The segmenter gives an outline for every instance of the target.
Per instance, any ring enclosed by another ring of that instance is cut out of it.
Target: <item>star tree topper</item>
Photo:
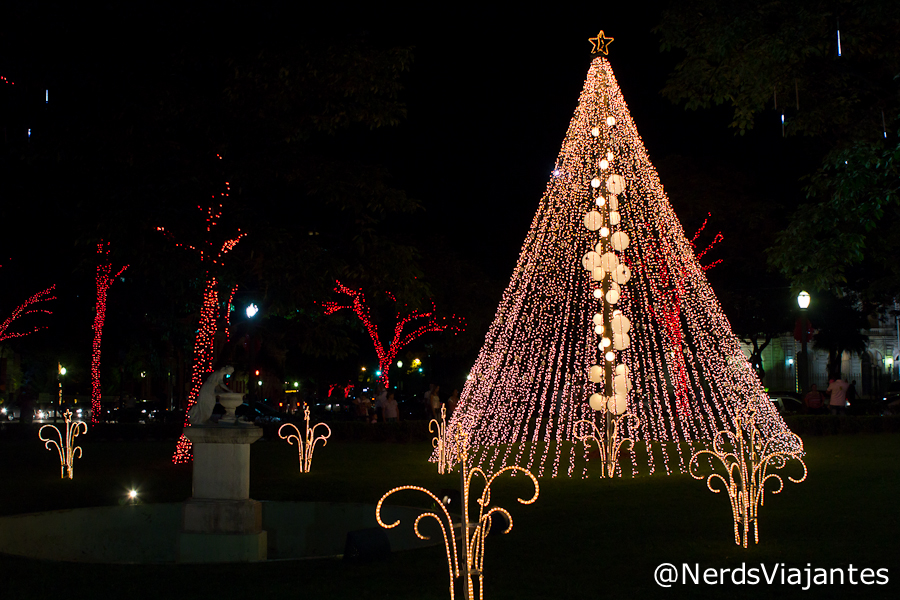
[[[603,30],[600,30],[597,36],[589,39],[589,41],[592,45],[592,54],[596,54],[599,53],[604,55],[608,55],[608,45],[615,39],[611,37],[606,37]]]

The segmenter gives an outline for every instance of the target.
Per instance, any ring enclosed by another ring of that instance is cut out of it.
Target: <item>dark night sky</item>
[[[576,10],[558,3],[540,10],[514,10],[454,5],[409,11],[369,6],[363,11],[318,6],[316,13],[289,3],[213,3],[203,19],[182,16],[179,6],[140,1],[112,9],[30,8],[0,24],[0,72],[51,90],[51,103],[65,103],[68,98],[96,95],[99,107],[121,111],[114,98],[119,83],[152,68],[155,54],[188,38],[197,46],[254,48],[298,39],[311,30],[333,32],[337,39],[358,35],[377,44],[414,47],[412,70],[404,75],[408,119],[398,127],[375,132],[365,140],[396,178],[395,183],[424,204],[425,211],[401,224],[423,245],[441,239],[499,282],[508,279],[562,141],[590,63],[590,38],[601,29],[614,38],[609,57],[637,126],[667,186],[665,163],[678,154],[700,171],[710,161],[737,166],[780,201],[796,202],[797,174],[804,172],[789,141],[783,141],[774,117],[747,136],[737,137],[727,127],[731,114],[725,109],[689,113],[661,98],[660,91],[678,56],[660,53],[658,37],[650,30],[658,23],[661,3],[635,3]],[[27,206],[4,196],[1,217],[8,228],[1,249],[42,282],[59,282],[61,302],[79,292],[87,309],[93,281],[83,281],[80,293],[72,281],[71,242],[67,221],[72,195],[88,193],[75,181],[63,183],[59,195]],[[729,239],[727,222],[715,224],[727,234],[724,244],[744,244],[747,240]],[[677,211],[691,201],[690,194],[672,198]],[[692,232],[700,222],[684,224]]]

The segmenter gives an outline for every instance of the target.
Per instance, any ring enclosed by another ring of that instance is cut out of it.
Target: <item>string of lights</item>
[[[547,469],[553,477],[560,472],[587,474],[587,447],[574,443],[576,421],[612,420],[628,411],[634,419],[618,419],[620,437],[654,445],[641,458],[651,469],[686,471],[694,441],[712,439],[716,431],[728,428],[740,406],[759,401],[755,419],[764,438],[787,431],[748,362],[706,278],[696,252],[673,211],[630,114],[609,62],[599,55],[593,59],[579,101],[546,188],[520,252],[519,258],[448,428],[464,430],[474,451],[473,461],[491,471],[507,464],[526,465],[541,477]],[[633,473],[638,467],[637,452],[628,451]]]
[[[426,333],[450,330],[455,335],[465,330],[465,320],[452,314],[450,318],[442,317],[439,322],[435,314],[436,310],[432,300],[431,310],[424,312],[416,310],[401,318],[399,314],[395,325],[393,337],[387,348],[380,340],[377,327],[372,318],[370,310],[362,290],[353,290],[336,281],[334,292],[348,296],[352,299],[352,304],[341,304],[329,301],[323,304],[324,315],[330,315],[342,309],[350,308],[365,326],[374,345],[379,362],[380,380],[385,388],[389,388],[389,370],[400,350]],[[413,330],[403,333],[408,324],[413,324]],[[427,319],[425,323],[414,324],[421,319]],[[395,298],[388,292],[388,296],[396,302]]]
[[[222,266],[224,256],[234,248],[246,234],[238,229],[236,237],[226,238],[223,242],[215,241],[214,231],[222,216],[222,203],[205,207],[198,205],[198,209],[206,213],[206,234],[201,244],[197,246],[175,242],[176,246],[192,250],[198,253],[205,275],[205,285],[198,326],[193,348],[193,359],[191,385],[187,406],[188,411],[197,401],[200,388],[206,375],[213,371],[214,349],[214,340],[219,318],[219,304],[218,283],[215,273],[218,268]],[[192,458],[190,441],[183,433],[178,440],[172,461],[177,464],[189,462]],[[226,180],[224,191],[219,193],[219,197],[229,197],[230,185]],[[156,229],[174,241],[174,236],[163,227]],[[190,427],[190,422],[186,411],[184,427]],[[234,288],[229,297],[229,306],[233,298]],[[217,196],[213,194],[212,199],[216,200]]]
[[[34,307],[39,303],[54,300],[57,298],[51,294],[55,291],[55,284],[31,296],[24,302],[16,307],[7,319],[0,323],[0,341],[15,338],[23,337],[47,328],[44,326],[35,326],[27,331],[9,331],[10,326],[17,320],[28,315],[41,313],[50,315],[53,312],[43,308]]]
[[[101,402],[100,364],[102,331],[104,325],[108,290],[115,280],[122,275],[129,265],[124,266],[112,276],[112,265],[108,262],[109,248],[109,243],[100,242],[97,246],[97,253],[100,257],[96,270],[95,279],[97,292],[96,296],[95,313],[93,328],[94,335],[92,345],[91,378],[91,403],[92,409],[91,424],[98,423],[102,407]]]

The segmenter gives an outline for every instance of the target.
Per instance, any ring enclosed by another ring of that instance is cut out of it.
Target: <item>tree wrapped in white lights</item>
[[[518,464],[540,474],[574,473],[577,453],[588,454],[585,445],[570,442],[593,436],[608,449],[607,458],[616,454],[623,440],[652,443],[653,452],[628,454],[635,470],[640,459],[654,468],[686,472],[695,440],[711,441],[719,430],[730,429],[743,406],[757,404],[756,424],[765,439],[788,431],[783,421],[772,408],[710,286],[653,168],[607,59],[598,55],[592,60],[585,84],[554,168],[527,235],[516,266],[449,426],[467,431],[471,448],[480,448],[473,460],[490,472],[509,464]],[[622,474],[619,462],[607,474]]]

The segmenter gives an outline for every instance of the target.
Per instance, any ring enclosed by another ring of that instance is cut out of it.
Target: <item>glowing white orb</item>
[[[615,367],[615,371],[617,375],[627,375],[628,373],[628,367],[624,364],[620,364]]]
[[[582,264],[585,270],[592,271],[596,267],[601,266],[601,257],[597,252],[591,251],[584,256],[582,260]]]
[[[599,179],[597,178],[593,178],[591,182],[591,186],[596,189],[600,187],[601,183]]]
[[[589,380],[594,383],[600,383],[604,377],[603,368],[598,365],[592,365],[589,371]]]
[[[610,289],[606,294],[605,298],[608,303],[612,305],[616,304],[619,300],[620,294],[619,290],[614,289]]]
[[[602,291],[599,289],[595,289],[593,292],[594,297],[597,299],[601,298],[602,296]]]
[[[631,276],[631,272],[628,266],[620,263],[612,273],[612,276],[615,282],[619,284],[624,284],[629,281]]]
[[[600,133],[600,131],[598,127],[593,127],[591,130],[591,135],[595,137],[598,137]]]
[[[617,255],[611,252],[608,252],[599,257],[599,265],[606,271],[611,272],[615,270],[619,263],[619,260]]]
[[[594,324],[599,326],[603,324],[603,315],[600,313],[595,313],[592,319],[592,320]]]
[[[610,176],[607,180],[607,187],[608,191],[612,194],[618,194],[622,193],[625,189],[626,185],[625,179],[621,175],[615,174]]]
[[[610,223],[611,225],[615,225],[619,224],[620,220],[620,214],[616,211],[610,211],[609,216]]]
[[[615,356],[614,352],[610,351],[605,354],[605,359],[610,362],[614,361],[615,360]]]
[[[602,195],[597,197],[596,202],[597,206],[600,207],[604,206],[606,202],[605,198]]]
[[[610,230],[606,227],[601,227],[600,232],[601,237],[606,238],[609,234]]]
[[[599,211],[593,210],[585,214],[584,219],[584,224],[587,229],[591,231],[595,231],[599,229],[603,224],[603,216]]]
[[[621,252],[628,248],[630,241],[628,235],[624,232],[619,231],[613,234],[610,239],[612,245],[614,249]]]
[[[618,200],[617,196],[613,195],[611,195],[609,199],[609,209],[612,210],[618,210]]]
[[[606,156],[606,157],[608,161],[612,161],[614,157],[613,152],[609,151]]]
[[[594,330],[595,334],[600,335],[602,335],[603,331],[603,326],[601,325],[596,325],[594,328]]]
[[[591,273],[592,279],[595,281],[600,281],[604,278],[606,274],[602,267],[596,266],[598,267],[594,267]]]
[[[624,350],[630,347],[630,336],[625,333],[614,332],[614,348],[617,350]]]
[[[605,410],[607,402],[605,397],[595,393],[589,397],[589,405],[592,409],[596,411],[600,411]]]
[[[257,306],[257,305],[251,303],[251,304],[246,307],[245,312],[248,318],[252,318],[253,317],[257,314],[259,310]]]
[[[608,161],[605,159],[601,159],[599,163],[599,168],[602,170],[608,169],[609,165]]]
[[[616,124],[616,120],[614,116],[609,116],[606,120],[606,124],[609,126],[613,126]]]
[[[611,322],[614,333],[620,333],[624,334],[629,332],[631,328],[631,324],[629,319],[622,314],[618,314],[613,316]]]

